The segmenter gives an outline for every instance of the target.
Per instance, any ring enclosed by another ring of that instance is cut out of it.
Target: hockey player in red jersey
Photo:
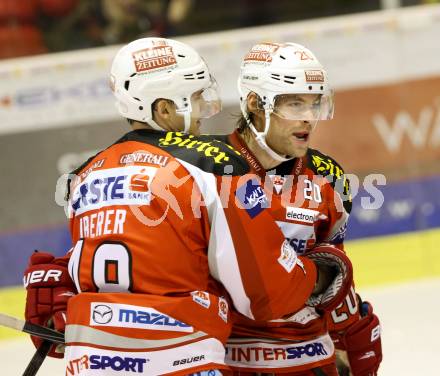
[[[329,247],[342,250],[351,203],[349,183],[341,167],[330,157],[309,147],[310,139],[318,121],[331,119],[333,115],[333,94],[328,82],[327,73],[311,51],[300,45],[292,43],[261,43],[252,47],[243,60],[238,83],[241,99],[242,116],[238,122],[238,129],[224,140],[229,143],[243,155],[252,169],[264,182],[265,191],[270,201],[270,212],[296,252],[305,255]],[[330,315],[306,305],[290,316],[264,322],[249,320],[241,314],[235,314],[233,332],[227,346],[227,363],[235,370],[234,375],[278,374],[287,375],[337,375],[334,346],[338,350],[338,367],[355,376],[376,375],[382,358],[379,322],[369,303],[360,301],[353,288],[342,302]]]
[[[231,306],[244,317],[258,321],[276,320],[297,311],[305,305],[329,311],[342,301],[352,282],[351,263],[339,249],[324,249],[308,256],[299,256],[291,243],[286,240],[267,208],[268,200],[258,180],[240,154],[229,145],[210,136],[197,136],[201,118],[212,116],[221,109],[215,84],[203,59],[191,48],[179,42],[160,38],[144,38],[126,45],[117,54],[112,64],[111,81],[120,114],[130,122],[133,130],[75,170],[68,192],[68,209],[73,249],[64,259],[55,259],[47,254],[37,253],[33,256],[25,278],[28,290],[26,319],[45,325],[52,318],[56,328],[62,330],[67,300],[66,345],[66,375],[127,375],[135,373],[150,375],[184,375],[202,371],[214,375],[225,369],[225,345],[231,329]],[[326,281],[328,263],[335,266],[337,278]]]

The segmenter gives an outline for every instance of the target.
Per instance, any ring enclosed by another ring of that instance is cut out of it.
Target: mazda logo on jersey
[[[102,324],[107,324],[112,320],[113,316],[113,310],[107,305],[103,304],[93,305],[96,303],[92,303],[92,321],[97,324],[104,325]]]
[[[91,304],[90,326],[99,326],[104,325],[114,327],[134,328],[141,329],[166,331],[183,332],[189,333],[194,332],[194,327],[166,314],[149,307],[138,306],[127,304],[106,303],[100,302],[95,302]]]

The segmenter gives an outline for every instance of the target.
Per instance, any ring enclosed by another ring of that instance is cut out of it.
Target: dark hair
[[[253,113],[249,113],[247,117],[249,118],[247,119],[245,118],[243,114],[240,114],[237,121],[236,122],[236,127],[239,133],[242,134],[246,132],[249,128],[248,121],[252,122],[253,123],[254,118],[253,120],[254,115]]]
[[[251,113],[248,113],[246,118],[243,114],[240,114],[236,123],[236,127],[239,133],[242,134],[246,132],[249,128],[248,122],[250,122],[255,125],[254,120],[254,113],[250,112]],[[264,103],[263,101],[259,95],[255,93],[252,93],[256,95],[257,99],[257,108],[262,108],[264,107]],[[251,93],[248,93],[248,97],[249,95]]]

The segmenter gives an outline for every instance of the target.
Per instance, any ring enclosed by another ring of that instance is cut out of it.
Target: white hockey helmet
[[[329,86],[327,73],[312,52],[303,46],[295,43],[261,43],[253,46],[242,61],[238,83],[241,111],[260,146],[273,158],[280,161],[285,161],[291,159],[280,155],[268,146],[265,139],[270,127],[270,117],[272,113],[285,119],[311,121],[315,124],[319,120],[327,120],[333,118],[333,92]],[[259,97],[259,103],[260,109],[265,111],[265,126],[262,132],[257,131],[253,124],[251,123],[247,109],[247,99],[250,92],[256,93]],[[283,96],[293,94],[320,94],[318,103],[300,106],[295,108],[282,106]]]
[[[185,127],[184,132],[189,132],[191,117],[202,118],[208,118],[221,111],[221,103],[216,82],[211,75],[205,62],[194,49],[183,43],[170,39],[151,37],[136,40],[126,45],[119,50],[113,61],[111,69],[111,87],[117,100],[116,106],[120,114],[126,118],[148,123],[151,127],[157,130],[163,130],[153,119],[152,106],[158,98],[171,100],[175,103],[178,114],[184,115]],[[193,93],[197,93],[196,97],[192,97]]]

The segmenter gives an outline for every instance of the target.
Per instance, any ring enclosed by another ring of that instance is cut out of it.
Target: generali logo
[[[252,48],[245,57],[244,61],[272,62],[272,55],[279,49],[280,45],[271,43],[262,43],[254,46]]]
[[[137,73],[154,70],[174,65],[177,63],[172,47],[168,45],[160,45],[134,52],[132,55],[135,64],[135,68]]]

